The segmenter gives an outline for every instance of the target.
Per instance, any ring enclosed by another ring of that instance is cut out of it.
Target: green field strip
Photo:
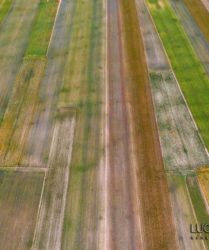
[[[13,0],[1,0],[0,3],[0,25],[4,19],[7,15],[12,5]]]
[[[33,121],[33,117],[39,104],[39,90],[44,71],[45,70],[46,60],[25,60],[22,65],[16,79],[12,94],[10,99],[8,105],[5,115],[0,128],[0,162],[1,166],[17,166],[20,162],[22,156],[23,150],[29,129]]]
[[[43,173],[26,173],[11,171],[4,171],[0,170],[0,249],[20,249],[22,250],[31,249],[31,247],[36,221],[39,203],[44,175]]]
[[[207,9],[205,7],[202,1],[203,0],[183,0],[194,18],[196,22],[204,34],[206,38],[208,41],[209,43],[209,13]]]
[[[209,116],[209,101],[208,97],[209,93],[209,81],[205,71],[203,67],[198,58],[194,52],[189,40],[186,35],[174,12],[171,8],[170,4],[166,0],[157,2],[154,4],[151,3],[154,1],[148,0],[148,6],[153,18],[160,36],[162,40],[170,61],[175,74],[191,111],[196,122],[201,135],[205,143],[207,148],[209,149],[209,128],[208,124]]]
[[[187,176],[186,183],[187,181],[187,185],[191,199],[194,210],[199,224],[207,224],[209,220],[209,215],[207,210],[206,205],[204,201],[197,182],[196,176]],[[209,242],[207,239],[205,242],[205,244],[209,249]],[[207,233],[206,235],[202,234],[202,236],[207,236]],[[199,235],[194,235],[197,236],[201,236]]]
[[[188,175],[187,180],[187,184],[190,195],[194,209],[196,213],[198,221],[203,224],[208,222],[209,220],[209,216],[203,199],[196,180],[196,177],[193,176],[189,177]]]
[[[97,216],[90,218],[95,221],[88,225],[88,218],[94,209],[95,203],[99,200],[94,198],[97,194],[97,167],[99,163],[99,158],[101,154],[101,143],[100,139],[101,119],[101,97],[102,80],[101,76],[102,72],[102,17],[102,2],[99,0],[91,0],[85,1],[77,0],[75,9],[69,50],[69,54],[65,68],[63,82],[59,98],[59,105],[63,106],[67,105],[78,109],[76,124],[76,130],[74,140],[71,168],[70,183],[67,200],[63,232],[63,243],[62,248],[67,249],[85,248],[86,236],[86,230],[93,230],[94,227],[97,227]],[[98,249],[97,242],[96,241],[89,243],[92,249]],[[100,211],[95,210],[95,215]]]
[[[57,14],[58,1],[56,0],[41,0],[39,4],[39,8],[38,13],[34,22],[30,39],[27,50],[25,56],[28,57],[42,57],[46,56],[48,47],[54,24],[55,20],[56,12]]]

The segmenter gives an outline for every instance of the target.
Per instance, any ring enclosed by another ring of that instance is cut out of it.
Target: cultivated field
[[[209,43],[202,32],[201,31],[195,20],[187,8],[183,1],[175,1],[171,0],[171,4],[175,11],[177,16],[180,20],[186,33],[188,36],[192,45],[195,50],[195,51],[206,71],[208,75],[209,73]]]
[[[194,237],[194,236],[190,234],[189,229],[189,225],[191,224],[195,225],[198,221],[193,205],[188,188],[186,178],[186,176],[180,175],[168,175],[169,189],[172,203],[172,207],[175,220],[175,222],[178,238],[179,248],[182,249],[191,249],[197,250],[206,249],[204,241],[198,240],[191,240],[191,236]],[[198,200],[202,198],[198,196]]]
[[[161,72],[154,72],[150,73],[151,84],[152,88],[153,97],[155,105],[156,114],[163,153],[165,166],[167,170],[179,170],[180,172],[183,170],[194,169],[208,164],[208,156],[200,137],[183,98],[173,74],[169,71],[163,71]]]
[[[37,214],[42,187],[43,179],[43,174],[39,173],[34,173],[11,171],[6,171],[0,170],[0,237],[0,249],[10,250],[13,249],[22,250],[31,249],[32,241],[35,228]]]
[[[139,249],[148,250],[205,249],[207,243],[190,241],[189,224],[204,223],[208,220],[207,203],[209,198],[207,185],[208,181],[208,156],[203,141],[209,147],[209,131],[207,121],[209,117],[209,104],[208,100],[209,84],[208,77],[201,63],[207,68],[207,59],[208,44],[183,3],[172,3],[189,35],[188,39],[168,0],[120,0],[7,0],[0,0],[0,227],[0,249],[65,250],[116,250]],[[197,128],[182,94],[181,87],[197,124]],[[201,49],[199,59],[191,46],[190,40],[195,47],[196,52]],[[201,41],[197,40],[196,36],[201,37]],[[206,195],[203,200],[201,194]]]
[[[209,131],[208,127],[209,111],[209,103],[208,99],[209,89],[209,81],[205,71],[198,58],[194,52],[189,41],[184,32],[177,18],[168,1],[163,1],[164,4],[162,6],[158,7],[149,0],[148,3],[151,12],[157,27],[158,31],[163,42],[171,63],[172,67],[186,99],[190,109],[197,124],[198,128],[207,147],[209,147]]]
[[[209,42],[209,31],[208,27],[209,17],[209,4],[208,0],[183,0],[187,6],[192,15],[195,19],[197,23],[207,39]]]

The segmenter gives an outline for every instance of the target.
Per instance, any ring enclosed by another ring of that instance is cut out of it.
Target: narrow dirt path
[[[172,234],[175,230],[171,210],[171,204],[169,198],[168,187],[164,169],[157,130],[150,89],[142,39],[139,30],[135,2],[133,1],[108,1],[108,62],[109,84],[109,167],[108,175],[109,213],[109,249],[177,249],[176,237]],[[137,192],[135,188],[138,187]]]
[[[119,10],[119,2],[117,0],[113,1],[108,1],[107,11],[108,15],[108,67],[108,91],[109,121],[108,125],[109,143],[109,155],[108,174],[107,178],[108,184],[108,212],[109,237],[107,249],[138,249],[140,235],[138,226],[137,208],[134,191],[132,163],[131,154],[130,133],[127,106],[125,92],[124,70],[122,62],[124,57],[122,50],[121,29],[121,24]]]

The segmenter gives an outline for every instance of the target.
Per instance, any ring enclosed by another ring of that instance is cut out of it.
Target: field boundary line
[[[163,46],[162,47],[167,58],[168,62],[170,66],[171,71],[174,76],[174,78],[176,81],[178,87],[182,96],[189,113],[196,129],[199,137],[202,143],[206,153],[209,159],[209,153],[207,149],[204,141],[200,133],[196,123],[194,119],[192,114],[185,97],[183,93],[181,88],[177,79],[169,58],[166,50],[164,46],[164,44],[161,38],[156,26],[151,14],[149,8],[146,3],[146,0],[144,0],[146,7],[150,16],[152,22],[159,38]],[[193,52],[194,54],[194,51]],[[196,58],[196,55],[195,56]]]
[[[34,242],[35,244],[35,240],[37,233],[38,223],[40,215],[40,213],[42,205],[43,195],[45,187],[46,179],[46,172],[44,178],[43,183],[42,190],[40,198],[38,210],[36,220],[36,224],[34,233],[32,243],[31,250],[34,250],[35,249]],[[52,153],[53,149],[53,147],[55,139],[54,133],[57,131],[56,126],[56,124],[53,129],[53,136],[50,148],[49,156],[49,160]],[[49,169],[49,161],[47,164],[47,169]]]
[[[37,173],[44,173],[48,172],[48,169],[44,167],[18,167],[20,166],[12,167],[4,167],[0,166],[0,171],[9,171],[7,172],[11,171],[22,172]]]
[[[60,7],[62,3],[62,0],[58,0],[59,2],[57,9],[56,15],[54,21],[53,27],[51,33],[50,39],[48,45],[46,55],[47,57],[48,54],[52,39],[53,35],[54,35],[54,31],[57,19],[59,13]]]
[[[109,158],[109,81],[108,60],[108,0],[103,0],[105,11],[105,30],[106,38],[104,43],[105,57],[105,107],[105,155],[105,216],[105,227],[104,234],[105,232],[104,245],[104,250],[109,250],[109,225],[108,221],[109,217],[108,202],[109,197],[108,193],[109,187],[108,182],[108,178],[109,170],[108,172]]]
[[[40,197],[38,209],[36,219],[36,223],[34,232],[33,237],[31,249],[34,249],[34,245],[35,239],[37,233],[38,221],[40,214],[40,212],[42,204],[43,195],[45,187],[46,180],[46,176],[47,174],[45,173],[43,182],[42,186],[41,195]]]
[[[184,181],[185,181],[186,191],[188,196],[189,202],[191,206],[194,218],[195,219],[197,224],[198,224],[198,221],[194,207],[192,202],[190,194],[188,189],[186,177],[188,176],[185,176]],[[201,241],[203,246],[205,250],[207,249],[205,245],[204,241]]]

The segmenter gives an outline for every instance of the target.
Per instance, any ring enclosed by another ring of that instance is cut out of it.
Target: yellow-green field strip
[[[58,2],[57,0],[51,0],[47,1],[45,0],[41,0],[39,4],[39,11],[33,26],[32,32],[25,56],[32,56],[39,57],[46,56],[47,51],[55,20],[56,12],[57,12]]]
[[[209,93],[209,81],[205,71],[193,49],[183,29],[170,5],[166,0],[161,2],[161,4],[155,1],[149,0],[147,1],[150,12],[153,18],[159,34],[161,38],[175,74],[185,97],[199,130],[202,137],[206,145],[207,149],[209,148],[209,128],[208,124],[209,116],[209,101],[208,97]]]
[[[34,120],[35,113],[38,112],[37,108],[40,103],[39,94],[41,82],[44,75],[47,60],[45,59],[48,46],[54,23],[57,7],[58,6],[57,1],[53,0],[47,2],[43,0],[39,4],[38,13],[35,19],[26,54],[16,78],[4,117],[1,124],[0,131],[0,137],[1,141],[0,146],[0,160],[1,166],[12,166],[14,167],[19,165],[22,159],[29,129]],[[45,19],[43,15],[48,16]]]
[[[4,19],[7,15],[12,5],[13,0],[1,0],[0,3],[0,25]]]

